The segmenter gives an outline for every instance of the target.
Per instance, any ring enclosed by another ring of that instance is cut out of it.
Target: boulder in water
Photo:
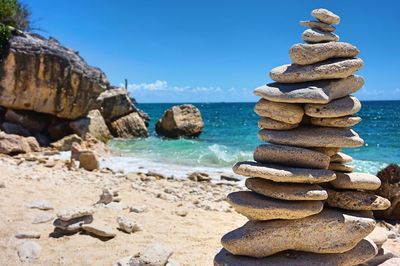
[[[175,106],[165,111],[163,117],[157,122],[156,127],[156,131],[158,135],[160,135],[171,138],[188,137],[196,137],[200,135],[202,131],[204,126],[200,111],[194,106],[190,104],[184,104],[186,105]]]

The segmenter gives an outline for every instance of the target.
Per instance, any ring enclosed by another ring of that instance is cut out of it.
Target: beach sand
[[[122,174],[88,172],[83,170],[69,171],[60,163],[52,168],[46,167],[44,163],[25,161],[2,157],[0,161],[0,181],[5,182],[5,188],[0,188],[0,265],[20,265],[15,246],[24,241],[13,237],[19,231],[36,231],[41,233],[41,238],[35,241],[43,248],[39,259],[31,261],[31,265],[111,265],[119,259],[140,252],[153,243],[159,243],[173,250],[172,259],[183,265],[211,265],[214,256],[221,246],[220,239],[223,234],[243,224],[247,219],[231,211],[224,199],[226,194],[239,188],[228,185],[212,185],[205,182],[161,180],[143,175],[133,174],[126,175]],[[101,220],[116,228],[116,217],[122,215],[129,217],[142,227],[142,231],[129,234],[118,231],[115,238],[104,241],[89,235],[78,233],[74,235],[55,238],[49,236],[53,231],[52,221],[41,224],[32,224],[33,217],[45,211],[25,207],[26,203],[36,200],[47,200],[52,203],[54,210],[46,211],[55,214],[62,208],[77,206],[90,206],[97,202],[102,190],[106,186],[118,190],[122,201],[113,208],[100,207],[95,209],[94,220]],[[131,212],[127,209],[116,209],[120,206],[130,206],[145,207],[146,211],[142,213]],[[222,209],[222,211],[208,210],[213,208]],[[179,216],[188,212],[185,217]]]
[[[240,226],[246,222],[246,218],[234,212],[225,201],[225,195],[240,188],[233,182],[228,184],[215,184],[185,180],[167,180],[135,173],[88,172],[80,169],[69,171],[62,161],[54,162],[52,158],[46,159],[33,158],[32,161],[7,157],[0,157],[0,181],[5,182],[5,188],[0,188],[0,265],[21,265],[15,248],[24,241],[13,236],[19,231],[35,231],[41,234],[40,239],[34,240],[43,248],[39,258],[30,262],[29,265],[111,265],[121,258],[132,255],[144,250],[147,246],[157,242],[174,251],[171,259],[182,265],[212,265],[213,257],[221,249],[220,239],[223,234]],[[116,230],[116,237],[106,241],[82,233],[56,238],[50,236],[54,229],[51,221],[39,224],[31,224],[37,214],[45,212],[56,214],[60,209],[77,206],[90,206],[96,203],[104,186],[118,190],[122,202],[110,204],[114,207],[95,207],[94,220],[104,221],[116,229],[117,228],[116,217],[122,215],[130,218],[142,226],[142,231],[129,234]],[[47,200],[53,205],[54,210],[45,211],[27,208],[25,204],[35,200]],[[399,245],[392,238],[384,245],[394,252],[400,254]],[[143,213],[130,212],[130,206],[146,208]]]

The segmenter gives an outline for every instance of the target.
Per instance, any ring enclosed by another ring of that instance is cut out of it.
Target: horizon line
[[[258,101],[226,101],[228,102],[223,101],[207,102],[186,101],[184,102],[137,102],[133,104],[193,104],[203,104],[222,103],[224,104],[229,103],[255,103]],[[391,102],[400,101],[400,99],[397,99],[393,100],[359,100],[362,102]]]

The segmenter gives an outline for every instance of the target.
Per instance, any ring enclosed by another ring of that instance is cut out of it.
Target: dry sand
[[[172,259],[182,265],[212,265],[213,258],[220,248],[220,239],[223,234],[240,226],[247,221],[244,217],[234,212],[224,200],[227,193],[240,189],[234,183],[224,184],[211,184],[206,182],[182,181],[161,179],[136,173],[125,174],[117,173],[88,172],[83,170],[69,171],[61,161],[54,164],[51,159],[46,161],[35,158],[31,161],[0,156],[0,183],[5,182],[5,188],[0,188],[0,265],[111,265],[119,259],[144,250],[149,244],[158,243],[170,248],[173,252]],[[93,219],[104,221],[113,227],[117,228],[116,217],[122,215],[129,217],[142,227],[142,231],[129,234],[118,231],[116,237],[107,241],[82,233],[56,238],[50,236],[54,229],[51,221],[40,224],[31,224],[35,216],[45,211],[26,208],[25,203],[36,200],[47,200],[52,203],[54,210],[46,211],[54,215],[62,208],[77,206],[90,206],[97,202],[103,187],[117,189],[122,200],[112,208],[106,207],[97,207]],[[41,233],[41,238],[35,241],[43,248],[39,259],[28,262],[20,263],[15,247],[25,240],[14,238],[16,233],[22,231],[36,231]],[[400,250],[397,239],[389,239],[385,246],[396,253],[400,254]],[[129,212],[129,206],[145,207],[146,211],[141,213]]]
[[[132,174],[128,175],[129,179],[124,175],[108,173],[93,173],[82,170],[69,172],[65,167],[57,166],[49,168],[37,162],[23,162],[18,166],[19,161],[3,157],[0,161],[0,181],[4,181],[6,187],[0,189],[0,265],[21,265],[15,247],[24,240],[17,239],[13,236],[20,231],[36,231],[41,233],[40,239],[36,240],[42,248],[40,258],[31,262],[30,265],[111,265],[120,258],[135,254],[154,242],[162,244],[172,249],[174,253],[171,258],[183,265],[212,265],[213,258],[220,247],[220,238],[224,233],[237,227],[244,223],[247,219],[231,211],[223,199],[227,192],[238,188],[232,186],[203,184],[192,181],[155,180],[155,178]],[[121,199],[120,206],[143,206],[148,210],[142,213],[129,212],[129,209],[122,210],[106,208],[97,208],[93,219],[105,221],[116,228],[117,224],[115,220],[118,215],[130,217],[142,227],[142,231],[129,234],[118,231],[117,236],[106,242],[92,236],[78,233],[74,235],[55,238],[49,236],[54,228],[51,221],[43,224],[32,224],[33,218],[44,210],[25,208],[25,203],[36,200],[47,200],[53,204],[54,210],[48,212],[55,214],[60,209],[72,206],[90,206],[98,201],[102,188],[106,186],[118,189]],[[185,217],[179,216],[176,211],[188,212]],[[204,210],[214,208],[224,209],[224,211]],[[181,194],[187,194],[183,200],[179,198]],[[215,201],[208,198],[220,198]],[[140,178],[149,180],[142,182]]]

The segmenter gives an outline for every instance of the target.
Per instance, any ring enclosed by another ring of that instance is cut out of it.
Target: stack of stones
[[[57,214],[57,219],[52,223],[55,227],[55,232],[59,234],[71,234],[81,231],[83,225],[93,223],[93,209],[84,207],[77,207],[75,208],[66,209],[61,211]]]
[[[235,173],[248,177],[245,184],[250,191],[241,191],[228,194],[228,201],[236,211],[245,216],[250,220],[243,226],[226,234],[221,241],[224,248],[214,259],[215,265],[355,265],[367,261],[376,255],[377,249],[375,243],[366,237],[372,232],[376,224],[371,211],[387,209],[391,203],[386,199],[368,192],[377,189],[380,185],[380,179],[367,173],[353,173],[353,168],[346,164],[352,161],[351,157],[341,152],[341,148],[349,148],[362,146],[364,142],[350,127],[360,122],[361,118],[355,115],[361,108],[360,100],[350,95],[360,89],[364,83],[364,78],[353,74],[363,66],[363,60],[354,57],[360,52],[357,48],[349,43],[339,42],[339,37],[333,32],[340,19],[337,15],[325,9],[312,10],[312,15],[317,21],[302,21],[301,24],[312,28],[305,30],[301,38],[307,43],[294,45],[289,51],[292,64],[276,67],[270,72],[270,76],[275,82],[255,89],[255,94],[261,97],[255,107],[255,112],[261,116],[258,135],[261,140],[270,143],[258,146],[254,153],[254,162],[239,162],[233,168]]]

